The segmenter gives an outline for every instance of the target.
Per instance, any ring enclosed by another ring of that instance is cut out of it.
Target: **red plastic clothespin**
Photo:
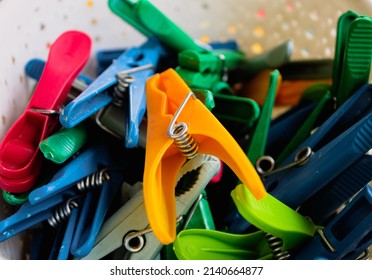
[[[181,167],[187,159],[191,159],[199,153],[213,155],[220,159],[230,167],[247,188],[251,191],[255,198],[260,199],[266,196],[266,191],[262,182],[256,171],[243,151],[232,136],[206,107],[194,95],[179,75],[172,68],[149,78],[146,83],[147,105],[147,119],[148,123],[147,132],[145,168],[143,181],[144,199],[146,210],[150,225],[154,233],[163,244],[168,244],[174,241],[176,236],[176,212],[175,191],[177,174]]]
[[[67,31],[57,38],[57,40],[51,45],[47,61],[41,77],[36,87],[32,97],[25,110],[8,131],[2,141],[0,147],[0,188],[8,192],[17,193],[26,192],[32,188],[39,174],[42,161],[42,155],[39,151],[39,143],[57,129],[59,125],[58,118],[54,115],[57,113],[64,102],[75,78],[85,65],[89,58],[91,49],[91,40],[89,36],[79,31]]]

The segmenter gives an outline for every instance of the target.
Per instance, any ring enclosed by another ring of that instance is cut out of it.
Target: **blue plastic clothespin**
[[[345,259],[346,260],[354,260],[358,258],[364,250],[366,250],[372,243],[372,186],[367,184],[345,207],[342,211],[331,220],[324,229],[318,231],[319,233],[292,258],[302,260],[316,259],[320,257],[328,259],[337,260]]]
[[[270,155],[274,160],[281,153],[304,122],[315,108],[316,103],[310,103],[306,104],[298,104],[292,108],[287,112],[275,119],[273,121],[270,127],[268,137],[267,136],[266,154]]]
[[[37,204],[50,198],[74,186],[85,178],[99,171],[103,167],[109,165],[109,156],[107,148],[105,145],[97,145],[88,148],[65,165],[56,173],[49,183],[33,190],[29,195],[29,202],[32,204]]]
[[[370,112],[356,123],[329,142],[322,146],[313,149],[312,145],[306,149],[306,153],[311,157],[306,157],[302,150],[300,154],[301,161],[301,165],[275,174],[269,175],[264,183],[267,191],[284,203],[293,208],[296,208],[302,204],[321,189],[360,159],[372,146],[372,113],[370,108]],[[313,135],[320,133],[330,124],[326,121]],[[313,150],[312,155],[308,153],[309,149]],[[328,120],[332,121],[332,117]]]
[[[350,189],[359,189],[363,186],[357,185],[353,188],[335,189],[343,183],[342,177],[362,159],[371,146],[371,136],[365,135],[366,142],[364,146],[364,150],[354,153],[351,144],[354,140],[355,135],[358,135],[358,128],[347,130],[364,116],[371,112],[372,104],[372,85],[365,85],[338,109],[309,137],[304,141],[299,149],[294,153],[298,153],[302,147],[307,147],[316,152],[304,166],[294,167],[269,175],[263,181],[268,192],[289,206],[295,209],[302,204],[307,202],[315,193],[324,189],[330,184],[337,181],[340,183],[331,185],[332,191],[328,190],[327,197],[337,194],[340,199],[327,199],[327,205],[322,210],[322,207],[311,208],[311,213],[318,212],[314,215],[319,216],[319,213],[326,213],[337,206],[342,202],[350,198],[352,194]],[[243,232],[249,228],[250,224],[241,217],[235,210],[227,219],[232,222],[229,226],[229,232],[239,233]],[[293,153],[278,169],[291,164],[295,156]],[[348,158],[347,151],[353,153],[353,157]],[[362,133],[357,139],[363,139]],[[337,193],[344,191],[341,197]],[[366,126],[371,125],[367,119]],[[341,156],[347,160],[339,160]],[[370,133],[370,129],[365,132]],[[318,222],[319,218],[314,221]]]
[[[67,128],[72,127],[89,117],[112,102],[119,105],[125,102],[126,94],[129,94],[128,101],[129,116],[126,128],[125,147],[137,147],[139,135],[139,126],[146,111],[145,84],[147,78],[154,74],[159,60],[166,53],[163,47],[155,37],[151,37],[143,44],[139,47],[134,47],[130,48],[121,55],[98,77],[89,85],[89,87],[63,109],[60,115],[60,121],[62,125]]]
[[[101,184],[100,188],[87,192],[81,205],[79,205],[80,210],[78,219],[71,245],[70,252],[76,258],[81,258],[89,254],[94,246],[95,242],[105,220],[109,208],[118,190],[123,182],[123,173],[115,171],[109,169],[108,172],[110,178]]]
[[[365,154],[349,168],[331,182],[303,204],[298,210],[302,215],[310,217],[314,223],[323,225],[337,212],[340,207],[348,201],[352,196],[360,191],[367,183],[371,181],[372,175],[372,155],[368,154]],[[317,207],[316,205],[321,205],[321,207]]]
[[[55,226],[64,221],[68,216],[72,209],[76,207],[76,202],[79,198],[78,193],[71,190],[67,191],[54,196],[36,205],[33,205],[28,202],[24,203],[14,214],[5,219],[0,222],[0,242],[10,238],[47,220],[51,226]]]
[[[77,222],[79,212],[79,208],[73,208],[70,215],[66,225],[63,228],[62,224],[58,229],[58,231],[56,235],[49,255],[49,260],[65,260],[70,259],[71,254],[70,251],[72,240]]]
[[[98,76],[104,72],[114,61],[115,60],[127,50],[126,48],[120,48],[116,49],[108,49],[100,50],[96,52],[96,60],[97,64],[96,71],[97,76]]]

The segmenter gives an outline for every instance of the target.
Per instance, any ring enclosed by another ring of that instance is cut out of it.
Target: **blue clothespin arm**
[[[302,147],[307,146],[314,150],[317,150],[329,142],[358,121],[364,116],[372,111],[372,84],[367,84],[363,86],[340,107],[317,129],[317,131],[307,138],[298,149],[297,149],[280,165],[282,166],[291,162],[297,153]]]
[[[322,231],[322,234],[318,234],[304,247],[296,254],[292,257],[295,259],[300,260],[307,260],[314,259],[319,257],[334,260],[354,260],[358,258],[358,256],[372,244],[372,186],[367,184],[345,207],[341,212],[332,219]]]
[[[166,51],[160,43],[155,37],[151,37],[141,48],[141,54],[135,54],[141,56],[140,61],[136,61],[137,57],[133,56],[131,64],[133,68],[127,73],[134,78],[134,81],[129,84],[129,95],[128,118],[125,119],[125,147],[130,148],[138,147],[139,135],[139,130],[140,124],[146,111],[146,93],[145,88],[146,80],[155,73],[160,58],[166,55]],[[152,66],[152,67],[136,71],[136,67],[146,66],[147,65]]]
[[[30,204],[38,204],[70,188],[86,177],[98,171],[103,166],[107,166],[109,162],[109,153],[105,145],[97,145],[88,148],[80,154],[70,161],[57,172],[48,184],[42,186],[31,191],[28,197]]]
[[[104,72],[113,62],[115,60],[128,49],[124,48],[119,48],[117,49],[106,49],[100,50],[96,52],[96,57],[97,67],[96,72],[97,76],[98,76]]]
[[[49,199],[42,202],[36,205],[33,205],[27,202],[22,205],[17,212],[5,219],[0,222],[0,242],[4,241],[26,230],[31,228],[36,225],[51,218],[54,214],[55,208],[61,205],[66,201],[65,197],[73,197],[77,194],[69,190],[68,192],[63,193],[54,196]]]
[[[361,157],[361,158],[345,171],[303,204],[298,211],[305,216],[311,217],[312,221],[317,224],[323,224],[336,213],[338,209],[350,199],[354,195],[360,191],[372,178],[372,156],[367,153]],[[321,205],[321,207],[317,206]]]
[[[82,204],[78,221],[72,241],[70,252],[76,258],[81,258],[87,256],[91,251],[95,243],[100,230],[105,220],[107,212],[115,196],[123,181],[123,175],[119,172],[110,172],[110,179],[104,183],[99,189],[93,190],[87,193]]]
[[[89,86],[89,87],[63,109],[60,115],[60,122],[65,128],[73,127],[113,101],[113,97],[109,89],[119,82],[124,83],[118,85],[123,87],[119,92],[115,97],[122,99],[120,96],[120,91],[125,89],[128,85],[124,77],[130,77],[129,87],[129,128],[126,139],[126,147],[137,147],[138,139],[138,128],[146,109],[145,88],[145,82],[147,78],[154,74],[156,67],[161,56],[165,55],[165,50],[155,37],[150,37],[144,44],[139,47],[130,48],[120,56],[98,77]],[[124,79],[119,81],[120,76]]]
[[[289,169],[285,171],[281,172],[281,177],[274,180],[269,177],[264,183],[267,190],[275,197],[290,207],[295,209],[324,187],[335,178],[356,162],[360,158],[372,148],[372,111],[356,123],[322,148],[316,151],[307,161],[304,165]]]
[[[29,60],[26,64],[25,69],[25,74],[29,77],[37,81],[39,81],[40,78],[45,66],[45,61],[42,59],[36,58],[34,58]],[[82,80],[84,83],[88,85],[92,82],[92,78],[89,77],[83,74],[79,74],[77,77],[78,80]]]
[[[58,229],[58,232],[53,243],[49,256],[49,260],[67,260],[71,258],[70,249],[77,222],[79,212],[79,208],[73,208],[70,215],[66,225],[63,228],[62,224]]]

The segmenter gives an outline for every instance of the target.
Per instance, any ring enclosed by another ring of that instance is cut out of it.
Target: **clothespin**
[[[273,247],[273,259],[287,259],[291,256],[291,251],[295,250],[307,242],[314,236],[316,228],[314,224],[308,219],[304,217],[268,193],[263,199],[257,200],[241,183],[230,193],[239,212],[246,220],[259,229],[270,234],[271,241],[276,241],[271,244],[275,249]]]
[[[80,211],[75,230],[71,243],[70,252],[76,258],[81,258],[87,256],[93,248],[102,226],[107,217],[106,216],[110,206],[119,189],[123,182],[123,175],[112,166],[101,171],[102,177],[102,181],[97,181],[93,185],[89,178],[98,178],[90,176],[85,182],[88,183],[84,186],[88,191],[85,195],[84,199],[79,207]]]
[[[91,41],[89,37],[83,33],[76,31],[67,31],[57,38],[51,47],[45,68],[31,99],[23,113],[8,131],[2,141],[0,148],[0,180],[1,188],[6,191],[15,193],[26,192],[32,188],[38,176],[42,160],[42,156],[38,148],[39,143],[58,128],[58,121],[53,114],[58,111],[65,100],[73,81],[88,60],[90,53]]]
[[[274,163],[274,159],[278,157],[280,153],[284,150],[286,146],[291,140],[300,128],[303,123],[308,119],[310,115],[314,110],[316,106],[316,102],[312,102],[308,104],[298,104],[276,118],[272,120],[270,128],[268,133],[266,149],[266,154],[272,158]]]
[[[69,190],[54,196],[36,205],[33,205],[28,202],[24,203],[15,213],[0,222],[0,242],[4,241],[45,221],[47,221],[50,226],[55,227],[60,223],[64,222],[70,215],[72,209],[78,207],[77,201],[80,199],[76,192]]]
[[[304,247],[294,255],[294,259],[302,260],[306,260],[319,258],[323,258],[335,260],[356,260],[372,243],[372,213],[371,209],[372,205],[372,187],[367,184],[330,222],[326,225],[324,229],[318,229],[318,234]]]
[[[236,234],[212,230],[195,229],[183,230],[178,234],[174,244],[174,249],[176,254],[179,259],[197,260],[221,260],[232,259],[236,260],[249,259],[263,260],[264,259],[286,259],[290,258],[294,250],[309,240],[314,236],[316,228],[310,221],[271,196],[269,194],[262,199],[258,201],[253,196],[243,185],[239,185],[231,194],[241,214],[260,229],[252,233],[244,234]]]
[[[246,124],[249,128],[257,118],[259,113],[259,107],[255,101],[248,98],[236,96],[229,84],[226,83],[228,71],[238,66],[244,59],[244,54],[239,51],[225,50],[202,51],[190,50],[186,50],[179,53],[178,58],[179,65],[175,69],[191,89],[199,89],[210,90],[213,94],[214,103],[215,105],[211,112],[220,119],[240,122]]]
[[[146,146],[146,152],[144,176],[144,196],[148,218],[151,226],[158,239],[164,244],[170,244],[175,238],[175,185],[177,173],[186,160],[195,157],[198,153],[214,155],[228,165],[255,196],[259,199],[265,197],[266,192],[258,175],[240,147],[235,140],[220,123],[199,100],[193,98],[193,94],[178,74],[172,68],[149,78],[146,84],[148,125],[147,132],[147,143],[153,143]]]
[[[163,246],[153,233],[147,218],[142,187],[142,183],[140,183],[138,191],[117,211],[105,222],[100,232],[95,245],[91,252],[82,259],[100,259],[120,248],[124,245],[125,250],[129,253],[128,259],[155,259]],[[187,172],[194,172],[192,180],[184,185],[179,186],[175,197],[176,203],[176,214],[180,222],[184,215],[188,212],[196,199],[219,168],[219,162],[216,158],[206,155],[198,155],[181,168],[180,172],[178,175],[180,181]]]
[[[338,21],[337,29],[334,64],[333,63],[332,84],[331,93],[336,99],[337,107],[341,106],[347,99],[363,85],[367,83],[368,84],[372,58],[372,19],[366,16],[359,15],[352,11],[348,11],[341,15]]]
[[[25,74],[30,78],[36,81],[37,82],[40,80],[42,73],[45,67],[46,62],[42,59],[36,58],[34,58],[29,60],[26,64],[25,69]],[[88,77],[88,76],[81,73],[79,73],[74,81],[73,81],[71,89],[75,89],[81,91],[82,91],[92,82],[92,78]],[[69,92],[67,102],[68,104],[68,99],[71,98],[70,93]]]
[[[310,135],[312,130],[315,128],[315,124],[318,123],[322,115],[330,115],[329,105],[331,101],[333,103],[330,92],[327,92],[316,105],[314,109],[306,119],[301,126],[293,136],[289,142],[285,147],[276,160],[276,165],[280,165],[305,139]]]
[[[266,233],[262,231],[258,231],[247,234],[234,234],[215,230],[197,229],[187,229],[182,231],[178,234],[174,244],[174,250],[176,255],[179,260],[267,260],[273,258],[273,252],[270,247]]]
[[[267,138],[271,121],[272,115],[272,111],[274,106],[276,93],[277,93],[281,80],[280,74],[278,70],[274,70],[270,76],[270,82],[269,87],[267,90],[267,94],[264,105],[262,107],[260,115],[258,119],[253,133],[251,137],[247,154],[248,157],[252,163],[252,164],[256,165],[258,158],[264,156],[265,154]]]
[[[369,107],[369,113],[368,113],[352,126],[344,131],[332,140],[317,147],[305,146],[297,152],[297,159],[292,163],[272,171],[276,173],[268,176],[264,183],[268,192],[292,208],[297,208],[331,181],[351,166],[367,152],[371,149],[372,143],[371,130],[372,132],[372,113]],[[323,124],[312,136],[319,134],[328,129],[327,127],[331,121]],[[295,166],[297,168],[290,168]]]
[[[167,17],[149,1],[145,0],[134,1],[128,0],[109,0],[108,3],[110,10],[125,21],[132,26],[146,37],[156,36],[164,45],[177,52],[188,49],[195,50],[199,50],[210,49],[210,46],[197,41],[192,38],[184,31]]]
[[[299,213],[306,216],[311,217],[312,221],[320,225],[325,224],[347,201],[361,190],[367,183],[371,181],[372,175],[372,155],[367,153],[336,178],[329,183],[313,196],[304,203],[298,210]],[[314,207],[314,205],[321,205],[321,207]]]
[[[113,62],[115,60],[128,49],[124,48],[118,48],[116,49],[112,49],[98,50],[96,53],[96,64],[97,62],[96,72],[97,76],[98,76],[104,72]]]
[[[71,245],[77,222],[79,210],[79,208],[75,207],[71,209],[66,226],[60,225],[57,230],[58,231],[56,235],[49,255],[49,259],[54,260],[69,260],[71,255],[70,251]]]
[[[68,129],[63,128],[40,142],[39,147],[45,158],[50,160],[57,164],[61,164],[67,160],[75,154],[86,144],[88,136],[88,132],[86,128],[83,124]]]
[[[139,134],[138,129],[146,110],[145,87],[146,79],[153,74],[158,63],[159,58],[165,53],[163,48],[156,39],[152,37],[139,47],[134,47],[130,48],[117,59],[76,98],[67,105],[62,111],[60,115],[60,121],[63,126],[67,128],[73,127],[106,106],[113,102],[115,105],[123,107],[127,106],[129,116],[126,125],[125,147],[137,147]],[[129,94],[128,103],[126,103],[126,94]]]
[[[86,184],[91,184],[91,181],[86,181],[86,178],[95,174],[99,175],[101,168],[109,166],[110,158],[107,147],[104,145],[96,145],[91,147],[90,147],[83,151],[61,168],[58,171],[48,183],[31,191],[28,197],[30,203],[35,205],[71,188],[76,186],[83,189]],[[101,181],[99,176],[95,176],[93,181],[93,183]]]

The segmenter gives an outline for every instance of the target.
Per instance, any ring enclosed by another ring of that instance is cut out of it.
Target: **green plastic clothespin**
[[[84,125],[79,125],[72,128],[64,128],[40,142],[39,147],[45,158],[49,159],[55,163],[60,164],[64,162],[76,153],[85,143],[87,139],[87,131]]]
[[[319,117],[332,100],[330,92],[327,92],[320,101],[305,121],[300,128],[293,137],[290,142],[281,153],[278,157],[276,161],[276,165],[278,166],[309,136],[314,128],[314,125],[319,118]]]
[[[205,51],[198,51],[189,50],[179,53],[178,57],[179,61],[179,65],[176,69],[177,73],[180,75],[190,88],[195,88],[208,90],[212,90],[215,106],[212,112],[217,118],[244,123],[249,127],[255,122],[259,114],[260,109],[258,105],[254,100],[249,98],[236,96],[229,84],[223,81],[226,68],[226,62],[229,61],[229,67],[233,67],[232,65],[236,64],[243,59],[242,55],[238,53],[230,57],[226,55],[228,52],[221,51],[226,57],[223,64],[220,58],[211,52]]]
[[[283,243],[281,247],[281,251],[290,251],[296,248],[313,237],[316,231],[316,226],[308,219],[284,204],[274,197],[268,194],[262,199],[258,200],[251,194],[243,184],[240,184],[230,193],[236,206],[240,214],[248,221],[259,229],[281,239]]]
[[[172,49],[178,52],[188,49],[199,50],[210,49],[209,45],[203,45],[192,38],[184,31],[173,22],[149,1],[145,0],[109,0],[108,3],[110,10],[125,21],[131,25],[140,32],[147,37],[154,35],[163,43]]]
[[[250,141],[248,150],[247,155],[250,160],[252,164],[255,164],[258,158],[264,155],[266,146],[267,137],[271,121],[272,111],[274,106],[276,93],[278,89],[279,84],[281,80],[281,76],[278,70],[274,70],[270,75],[270,80],[269,87],[267,91],[267,95],[255,128]]]
[[[182,231],[178,234],[174,243],[174,250],[178,259],[183,260],[265,260],[273,258],[273,254],[266,237],[266,233],[262,231],[246,234],[235,234],[212,230],[200,229],[190,229]]]
[[[341,15],[338,21],[335,52],[332,77],[332,87],[331,92],[333,97],[336,97],[337,107],[341,106],[347,99],[351,95],[364,84],[368,83],[371,65],[372,55],[372,18],[365,16],[360,16],[356,13],[352,11],[348,11]]]

